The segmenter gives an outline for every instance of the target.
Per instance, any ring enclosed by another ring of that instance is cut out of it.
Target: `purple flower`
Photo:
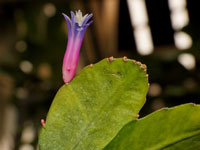
[[[94,14],[87,14],[84,16],[82,16],[82,12],[79,10],[75,12],[75,15],[71,10],[71,19],[66,15],[63,13],[64,16],[67,23],[68,29],[68,41],[66,51],[64,57],[62,71],[63,75],[63,79],[65,83],[69,83],[73,78],[74,77],[76,68],[78,61],[80,50],[84,36],[85,32],[87,28],[93,21],[88,22],[89,20],[93,15]]]

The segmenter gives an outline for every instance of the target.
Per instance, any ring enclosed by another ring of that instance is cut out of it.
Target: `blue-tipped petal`
[[[89,27],[88,26],[93,23],[93,20],[90,21],[90,22],[85,25],[85,26]]]
[[[85,20],[83,21],[82,26],[84,26],[89,20],[93,15],[92,12],[91,14],[87,16]]]
[[[69,31],[71,35],[72,20],[71,22],[70,18],[65,14],[63,12],[62,14],[64,17],[67,23],[68,29],[68,33]]]
[[[75,15],[73,11],[70,11],[72,23],[72,27],[73,26],[75,22],[75,18],[74,17]]]

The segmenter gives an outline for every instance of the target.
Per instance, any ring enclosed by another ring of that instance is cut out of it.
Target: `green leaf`
[[[106,150],[199,150],[200,148],[200,105],[189,104],[185,104],[173,108],[167,109],[162,109],[151,114],[141,119],[133,121],[127,124],[119,133],[108,146],[103,149]]]
[[[46,124],[41,130],[39,138],[39,144],[40,150],[99,150],[104,148],[116,135],[125,124],[137,118],[138,113],[144,104],[146,95],[148,88],[148,79],[146,73],[146,67],[138,62],[124,58],[122,59],[115,59],[111,58],[109,59],[105,59],[94,65],[85,67],[78,76],[75,77],[68,85],[64,85],[58,92],[55,97],[50,109],[46,120]]]

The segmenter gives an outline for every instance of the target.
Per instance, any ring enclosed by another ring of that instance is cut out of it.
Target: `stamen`
[[[83,16],[81,11],[79,9],[77,12],[76,10],[75,17],[75,22],[78,23],[79,26],[82,26],[84,21],[88,15],[89,14],[87,14]]]

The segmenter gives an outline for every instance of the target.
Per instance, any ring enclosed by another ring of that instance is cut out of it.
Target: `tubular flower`
[[[64,16],[67,23],[68,29],[68,41],[65,54],[64,56],[62,70],[63,75],[63,79],[65,83],[69,83],[73,78],[74,77],[76,68],[78,61],[80,50],[84,36],[85,32],[87,28],[93,21],[88,22],[93,15],[94,14],[87,14],[83,16],[82,17],[82,12],[79,10],[75,12],[75,15],[71,10],[71,19],[66,15],[63,12],[63,16]]]

